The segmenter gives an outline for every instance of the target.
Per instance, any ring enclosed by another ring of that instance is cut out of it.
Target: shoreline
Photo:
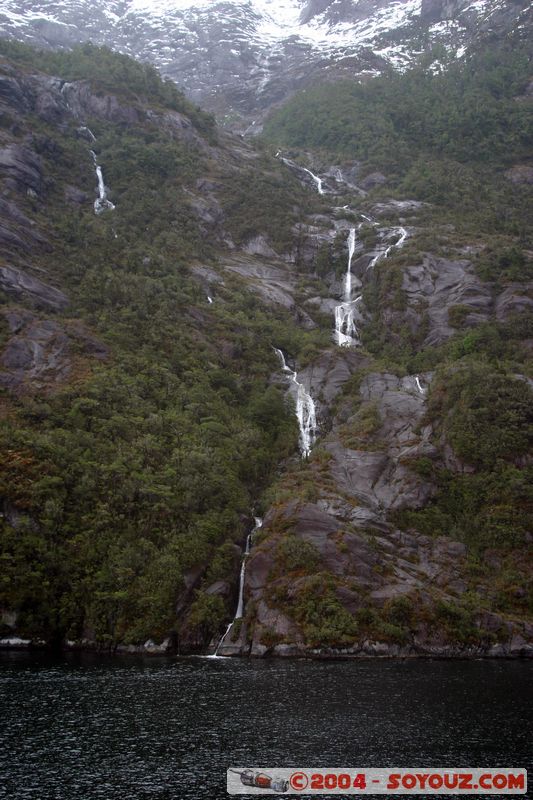
[[[113,647],[100,646],[96,643],[65,643],[55,646],[40,640],[30,640],[17,637],[0,639],[0,655],[11,653],[43,653],[52,655],[87,654],[110,657],[163,657],[171,659],[198,658],[216,660],[278,660],[341,661],[396,660],[533,660],[533,644],[524,642],[514,647],[493,644],[490,648],[477,648],[473,646],[461,648],[452,646],[418,651],[384,643],[374,643],[379,647],[349,651],[334,651],[299,650],[295,647],[285,645],[282,652],[276,652],[276,648],[261,654],[255,653],[234,653],[218,656],[205,652],[181,652],[176,649],[150,642],[143,645],[117,645]]]

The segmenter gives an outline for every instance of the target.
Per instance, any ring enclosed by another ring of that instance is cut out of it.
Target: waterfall
[[[398,240],[384,249],[377,252],[366,268],[368,270],[373,268],[380,261],[387,258],[391,250],[394,248],[398,249],[402,247],[408,237],[408,233],[406,229],[402,227],[392,229],[392,235],[397,235],[399,236]]]
[[[77,129],[79,133],[84,135],[88,137],[92,142],[96,141],[96,137],[91,130],[91,129],[84,125],[82,126],[81,126]]]
[[[326,194],[323,188],[323,182],[321,178],[316,175],[310,170],[286,158],[281,155],[281,151],[278,151],[275,156],[275,157],[280,159],[284,164],[290,168],[299,172],[305,172],[312,178],[316,185],[318,193],[322,195]]]
[[[348,246],[349,254],[347,270],[345,281],[345,295],[344,300],[349,303],[351,300],[352,283],[351,266],[355,250],[356,236],[356,232],[355,228],[351,228],[349,233],[348,242]]]
[[[274,347],[274,350],[280,360],[283,372],[291,374],[291,379],[296,387],[296,415],[298,420],[300,435],[299,439],[300,449],[302,457],[309,456],[317,434],[316,410],[314,400],[297,378],[297,372],[292,370],[287,366],[283,352],[279,349]]]
[[[208,294],[207,296],[207,300],[209,304],[213,304],[213,300]]]
[[[419,391],[423,396],[426,392],[426,389],[422,386],[420,380],[418,376],[416,376],[415,379],[416,384]]]
[[[405,242],[408,237],[408,233],[405,228],[399,226],[398,231],[400,234],[400,238],[396,243],[394,246],[397,248],[401,248]]]
[[[352,279],[351,266],[356,244],[356,229],[352,228],[349,232],[348,241],[348,259],[347,270],[344,283],[344,295],[343,302],[335,308],[335,341],[340,346],[349,346],[359,344],[357,328],[355,322],[356,306],[361,300],[363,296],[359,296],[352,301]]]
[[[282,371],[291,373],[291,375],[293,371],[287,366],[283,352],[279,349],[275,347],[273,348],[281,362]]]
[[[315,183],[316,183],[318,193],[321,195],[325,194],[323,187],[323,183],[322,179],[317,176],[308,169],[304,167],[304,171],[310,175]]]
[[[112,210],[116,207],[107,198],[107,191],[104,182],[102,170],[97,161],[97,157],[94,151],[91,149],[91,153],[98,181],[98,188],[99,196],[94,203],[94,209],[96,214],[99,215],[107,210]]]
[[[230,631],[235,621],[243,617],[244,607],[244,592],[246,568],[246,561],[251,549],[254,534],[262,527],[262,519],[258,517],[254,517],[254,528],[247,536],[245,548],[241,565],[239,585],[239,591],[237,608],[233,620],[229,623],[216,648],[213,658],[219,658],[218,653],[223,643]]]

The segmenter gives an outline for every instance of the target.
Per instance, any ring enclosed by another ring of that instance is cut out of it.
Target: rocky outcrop
[[[14,394],[31,393],[36,391],[49,390],[66,382],[72,373],[73,365],[72,345],[76,343],[76,349],[83,355],[101,360],[107,357],[107,348],[90,334],[78,323],[71,323],[65,329],[54,320],[40,319],[25,309],[12,308],[3,310],[3,316],[8,325],[11,334],[0,356],[0,385]]]
[[[370,518],[367,512],[362,517],[358,507],[361,503],[373,512],[377,521],[382,520],[386,512],[406,507],[418,508],[425,505],[433,493],[433,488],[429,482],[420,478],[409,465],[421,457],[437,458],[437,450],[431,442],[432,427],[422,425],[427,388],[431,380],[431,375],[410,376],[400,379],[388,374],[372,373],[363,378],[360,389],[360,396],[364,403],[369,404],[376,416],[376,426],[367,450],[342,446],[342,436],[349,440],[351,427],[356,421],[357,413],[334,425],[333,436],[326,440],[325,447],[332,456],[330,472],[337,485],[343,492],[357,501],[357,506],[353,513],[353,524],[366,524]]]
[[[5,266],[0,268],[0,288],[9,295],[19,299],[27,299],[38,308],[43,308],[48,310],[59,311],[65,309],[69,302],[67,296],[61,291],[31,276],[27,273],[12,267]]]
[[[533,167],[526,165],[516,165],[506,172],[505,175],[513,184],[533,184]]]
[[[247,288],[260,296],[267,306],[276,305],[292,312],[296,320],[305,328],[310,329],[315,328],[316,324],[308,313],[296,304],[294,297],[295,291],[296,273],[282,263],[277,264],[275,260],[261,261],[254,255],[248,257],[241,255],[235,255],[234,257],[221,260],[221,267],[226,271],[237,275],[244,279]]]
[[[7,186],[17,191],[32,192],[38,195],[43,191],[43,177],[41,160],[38,155],[27,147],[17,144],[9,144],[8,146],[0,150],[0,178],[3,177]]]
[[[246,594],[247,609],[251,609],[234,637],[230,634],[218,650],[220,655],[334,656],[355,657],[465,656],[520,657],[533,656],[532,627],[527,623],[509,621],[499,614],[480,612],[472,623],[472,636],[479,632],[477,643],[462,644],[430,617],[436,601],[446,608],[458,601],[468,588],[466,546],[445,537],[432,538],[414,533],[397,531],[389,527],[353,530],[343,512],[347,505],[327,506],[321,501],[315,504],[293,501],[278,509],[271,509],[264,521],[263,540],[254,547],[247,563]],[[360,633],[352,631],[352,642],[344,646],[312,645],[303,629],[306,617],[297,615],[301,601],[311,586],[314,597],[327,587],[330,606],[343,610],[360,621]],[[390,641],[386,626],[374,636],[364,627],[369,608],[374,608],[377,615],[387,615],[394,607],[410,614],[413,607],[427,609],[412,626],[411,632],[405,641]],[[322,570],[315,575],[306,572],[303,560],[295,572],[280,567],[278,548],[288,539],[294,542],[296,550],[313,553]]]
[[[144,115],[131,104],[125,105],[119,101],[116,96],[110,94],[96,95],[88,81],[77,81],[70,83],[66,82],[62,84],[60,91],[69,112],[77,119],[84,120],[92,116],[98,117],[113,122],[134,125],[140,123]]]
[[[453,335],[455,330],[450,321],[449,312],[452,307],[459,306],[466,310],[462,323],[467,326],[474,326],[488,319],[492,310],[492,296],[490,288],[477,277],[470,262],[466,260],[452,261],[427,254],[424,258],[422,264],[403,268],[402,290],[405,296],[407,307],[405,311],[395,311],[392,307],[383,314],[384,324],[391,324],[399,315],[416,336],[423,325],[427,326],[427,333],[423,340],[423,345],[438,345]]]
[[[514,283],[507,286],[497,297],[495,303],[495,315],[497,320],[501,322],[506,320],[512,315],[518,313],[522,313],[526,311],[533,311],[533,284],[518,284]]]

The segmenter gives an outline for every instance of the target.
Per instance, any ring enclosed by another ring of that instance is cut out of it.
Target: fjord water
[[[528,707],[533,674],[532,663],[500,661],[371,661],[332,662],[226,659],[113,659],[73,655],[61,660],[41,655],[17,653],[0,657],[0,798],[53,800],[217,800],[225,797],[225,777],[227,766],[398,766],[527,767],[531,751],[531,720]]]

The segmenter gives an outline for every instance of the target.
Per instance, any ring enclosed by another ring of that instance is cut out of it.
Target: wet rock
[[[43,76],[33,76],[38,86],[38,90],[35,97],[34,110],[39,116],[48,122],[57,123],[61,121],[65,114],[66,109],[64,99],[61,94],[61,87],[62,81],[58,78]]]
[[[48,285],[20,270],[12,267],[0,267],[0,288],[8,294],[16,298],[29,300],[37,307],[58,311],[65,309],[69,302],[67,296],[59,290]]]
[[[203,265],[196,265],[191,267],[191,272],[196,276],[204,280],[209,284],[224,285],[224,281],[222,277],[215,270],[210,267]]]
[[[356,372],[368,363],[368,359],[353,348],[339,349],[326,350],[309,366],[299,372],[299,379],[309,390],[312,396],[321,408],[329,407],[344,385]]]
[[[161,113],[157,113],[149,109],[146,113],[146,118],[149,122],[165,132],[172,138],[182,140],[195,145],[205,151],[209,151],[210,149],[194,127],[191,121],[185,116],[176,111],[168,111]]]
[[[29,102],[19,82],[16,78],[4,75],[0,75],[0,104],[15,110],[20,113],[26,113],[29,109]]]
[[[209,228],[221,225],[224,217],[220,204],[211,196],[207,198],[196,197],[190,201],[190,207],[205,227]]]
[[[223,269],[237,274],[245,278],[249,289],[260,295],[268,305],[278,305],[292,311],[296,305],[293,296],[294,289],[289,271],[273,264],[269,264],[257,260],[252,256],[246,257],[238,257],[234,259],[222,262]]]
[[[517,657],[533,657],[533,644],[530,639],[528,642],[522,635],[517,633],[512,638],[507,649],[509,655]]]
[[[0,252],[10,259],[36,251],[43,251],[48,252],[52,249],[48,241],[41,233],[34,222],[21,212],[13,201],[0,198]]]
[[[413,215],[422,210],[422,209],[429,204],[415,200],[395,200],[391,199],[386,202],[375,204],[371,210],[371,214],[375,216]]]
[[[229,597],[231,592],[231,588],[228,582],[220,580],[215,582],[205,589],[205,593],[209,595],[219,596],[224,597]]]

